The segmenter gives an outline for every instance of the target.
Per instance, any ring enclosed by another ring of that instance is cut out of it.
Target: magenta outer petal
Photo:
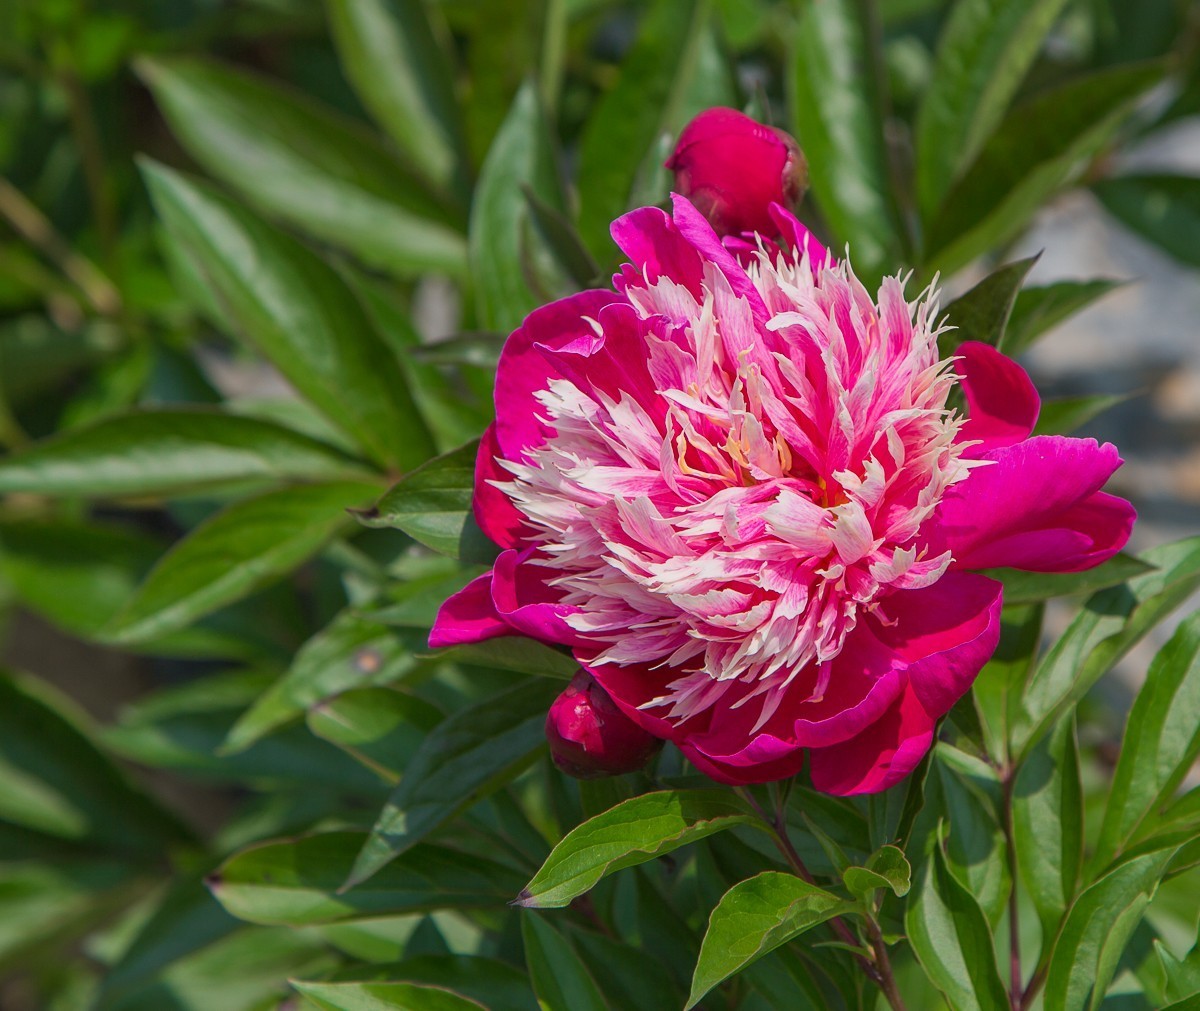
[[[519,552],[510,549],[501,553],[495,563],[491,585],[492,600],[498,615],[514,630],[535,639],[574,646],[586,646],[588,641],[566,623],[565,618],[579,612],[579,608],[559,603],[559,592],[546,585],[545,579],[554,577],[556,571],[530,562],[532,551]]]
[[[812,750],[810,770],[814,787],[819,791],[841,796],[881,792],[900,781],[912,771],[928,751],[933,741],[935,721],[924,709],[914,692],[907,692],[880,720],[857,737],[834,746]]]
[[[955,365],[968,403],[968,419],[960,431],[958,441],[982,441],[972,455],[1014,444],[1026,439],[1034,429],[1040,410],[1040,399],[1030,377],[1021,366],[989,345],[973,341],[962,342],[956,352],[961,358]]]
[[[1119,551],[1126,543],[1135,513],[1130,504],[1098,490],[1122,462],[1112,444],[1097,445],[1096,441],[1058,436],[1038,436],[1014,445],[986,452],[979,458],[995,462],[972,470],[967,480],[949,489],[941,504],[933,525],[954,555],[954,568],[971,569],[1006,566],[1046,572],[1077,571],[1100,563]]]
[[[731,766],[710,758],[685,742],[679,745],[681,751],[699,771],[718,782],[733,785],[741,785],[770,782],[792,777],[799,773],[804,764],[805,750],[796,749],[783,753],[779,758],[748,767]]]
[[[642,207],[629,212],[613,221],[610,229],[613,240],[629,258],[633,269],[629,270],[629,265],[622,267],[622,272],[614,277],[614,283],[621,291],[628,275],[641,285],[643,271],[652,284],[664,275],[684,286],[698,299],[703,299],[703,264],[693,245],[684,238],[666,211],[656,207]]]
[[[429,639],[430,648],[438,648],[479,642],[495,637],[513,634],[512,628],[496,611],[492,598],[492,573],[488,572],[473,580],[443,603],[436,617]]]
[[[523,451],[543,444],[551,430],[541,419],[545,412],[534,395],[547,388],[549,380],[558,376],[546,357],[535,345],[557,348],[574,340],[594,336],[594,331],[583,317],[595,317],[604,306],[622,300],[614,292],[602,290],[587,290],[544,306],[531,313],[505,343],[497,368],[495,391],[496,414],[495,437],[503,458],[515,461],[521,459]]]
[[[929,588],[894,593],[884,601],[881,611],[888,624],[872,618],[875,634],[905,660],[911,689],[929,715],[936,718],[947,712],[969,688],[996,648],[999,639],[1003,584],[974,573],[949,572]]]
[[[473,509],[476,521],[485,535],[501,548],[514,548],[522,546],[527,536],[524,518],[508,497],[490,482],[497,481],[508,482],[513,476],[498,465],[497,458],[500,454],[493,424],[486,429],[481,439],[476,461]]]
[[[799,262],[807,250],[815,273],[828,259],[828,250],[794,214],[781,204],[773,203],[769,211],[772,219],[790,249],[790,255],[794,262]]]

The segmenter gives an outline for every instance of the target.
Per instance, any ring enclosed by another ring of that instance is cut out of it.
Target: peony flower
[[[1113,445],[1057,436],[1031,436],[1040,401],[1025,371],[988,345],[965,343],[957,359],[938,361],[937,293],[931,287],[909,301],[901,278],[886,278],[873,298],[844,261],[836,264],[794,217],[776,205],[770,215],[783,244],[729,240],[728,248],[691,202],[676,196],[673,214],[641,207],[613,223],[613,236],[630,260],[614,279],[615,290],[588,290],[536,310],[507,340],[497,371],[495,423],[481,439],[474,507],[482,529],[503,549],[493,568],[445,603],[430,637],[435,647],[516,634],[567,647],[632,721],[657,738],[672,741],[705,774],[726,784],[762,782],[796,775],[807,759],[815,788],[838,795],[881,791],[908,774],[932,745],[936,723],[966,691],[997,645],[1002,585],[974,570],[1002,565],[1047,572],[1075,571],[1101,563],[1125,545],[1134,517],[1130,504],[1100,490],[1121,462]],[[946,407],[957,384],[965,394],[966,416]]]
[[[577,778],[586,779],[622,774],[639,770],[661,746],[662,742],[641,728],[623,713],[589,673],[581,669],[552,705],[547,716],[546,733],[552,758],[559,769]]]
[[[705,215],[719,235],[753,232],[773,235],[775,226],[768,209],[774,202],[794,210],[807,187],[807,163],[796,141],[783,131],[759,123],[734,109],[717,107],[702,112],[683,129],[675,149],[665,167],[675,173],[675,189]]]

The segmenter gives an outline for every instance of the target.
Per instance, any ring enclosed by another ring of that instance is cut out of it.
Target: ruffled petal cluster
[[[613,223],[613,236],[629,259],[610,290],[587,291],[539,309],[508,339],[497,370],[495,423],[480,442],[475,502],[478,524],[503,549],[493,569],[445,603],[430,639],[436,647],[516,633],[567,647],[633,722],[659,739],[674,741],[697,768],[723,783],[761,782],[797,774],[807,758],[815,787],[839,795],[883,790],[910,772],[931,745],[935,724],[967,689],[998,643],[1001,584],[971,570],[1003,565],[1042,571],[1073,571],[1100,563],[1124,546],[1135,514],[1127,502],[1099,490],[1120,463],[1114,447],[1087,440],[1031,435],[1040,404],[1025,371],[987,345],[965,343],[957,360],[939,361],[936,293],[930,288],[910,301],[898,277],[871,293],[780,205],[770,209],[777,243],[757,236],[721,239],[690,202],[676,196],[673,213],[642,207]],[[951,410],[951,392],[961,383],[968,410]]]

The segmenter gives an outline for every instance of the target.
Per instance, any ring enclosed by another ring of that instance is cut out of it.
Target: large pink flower
[[[1100,563],[1124,546],[1134,517],[1130,504],[1099,490],[1121,461],[1112,445],[1062,437],[1030,436],[1040,404],[1025,371],[987,345],[964,343],[958,361],[938,361],[935,292],[906,301],[903,281],[888,277],[873,300],[845,262],[834,263],[797,220],[777,205],[771,210],[784,244],[722,240],[687,200],[676,197],[673,215],[643,207],[614,222],[613,236],[631,261],[615,278],[615,291],[587,291],[539,309],[507,340],[496,379],[496,421],[481,440],[474,507],[481,527],[503,550],[494,568],[444,604],[430,639],[435,647],[517,633],[568,647],[629,718],[657,737],[674,741],[699,769],[723,783],[760,782],[795,775],[808,755],[814,786],[837,795],[879,791],[907,775],[930,747],[936,722],[968,688],[997,645],[1002,584],[969,570],[1001,565],[1070,572]],[[960,376],[968,407],[965,419],[945,405]]]

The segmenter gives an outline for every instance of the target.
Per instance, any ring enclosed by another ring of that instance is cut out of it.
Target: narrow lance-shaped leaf
[[[408,276],[430,270],[463,273],[467,243],[452,213],[368,132],[339,114],[281,86],[212,61],[181,57],[142,59],[137,66],[178,139],[198,163],[267,214],[278,217],[315,237],[345,248],[374,267]]]
[[[998,569],[986,570],[989,577],[1004,583],[1004,602],[1005,606],[1031,604],[1054,598],[1093,592],[1125,582],[1137,576],[1153,571],[1154,566],[1131,555],[1119,554],[1094,568],[1076,573],[1038,573],[1012,569]]]
[[[1084,810],[1074,720],[1067,716],[1049,734],[1040,740],[1020,766],[1013,785],[1011,801],[1013,840],[1020,875],[1032,899],[1042,925],[1043,947],[1049,949],[1063,915],[1073,900],[1082,862]]]
[[[908,937],[924,970],[957,1011],[994,1011],[1008,1006],[1008,999],[997,967],[990,924],[974,898],[950,873],[939,843],[935,839],[930,857],[922,863],[909,898],[905,920]]]
[[[287,841],[266,843],[246,849],[230,858],[208,880],[209,888],[225,908],[240,919],[263,924],[303,925],[448,908],[471,908],[495,906],[519,884],[520,876],[507,866],[442,846],[421,846],[376,875],[370,883],[345,892],[338,891],[366,837],[358,832],[327,832]]]
[[[1141,855],[1121,864],[1082,893],[1071,907],[1057,939],[1048,969],[1044,999],[1046,1011],[1076,1011],[1097,1008],[1103,1000],[1125,946],[1137,926],[1176,850],[1171,847]]]
[[[544,745],[545,714],[554,694],[555,683],[537,680],[522,684],[498,696],[456,712],[432,731],[407,767],[403,779],[383,809],[348,878],[348,887],[361,882],[466,808],[509,781],[534,759]]]
[[[737,825],[762,825],[745,803],[728,790],[687,790],[650,793],[627,800],[579,825],[556,846],[540,870],[521,893],[517,901],[523,906],[539,908],[562,907],[594,886],[604,875],[648,861],[699,839]]]
[[[1019,293],[1011,314],[1001,347],[1010,356],[1016,355],[1028,348],[1043,334],[1112,291],[1122,286],[1123,282],[1112,280],[1100,279],[1088,281],[1062,281],[1044,286],[1025,287]]]
[[[942,357],[953,355],[958,345],[964,341],[981,341],[996,347],[1000,346],[1021,285],[1038,258],[1034,256],[1004,265],[986,277],[967,292],[946,306],[945,313],[948,322],[954,329],[939,335],[939,351]]]
[[[315,253],[207,186],[159,165],[144,163],[143,169],[154,204],[166,227],[179,238],[196,259],[238,333],[264,354],[305,398],[379,463],[403,469],[413,468],[433,455],[433,441],[416,410],[400,366],[344,280]]]
[[[339,482],[278,489],[231,505],[197,527],[169,551],[147,577],[141,588],[108,628],[107,637],[117,643],[142,641],[173,632],[285,575],[312,556],[350,520],[345,510],[368,499],[377,489],[372,485]]]
[[[107,418],[89,427],[66,431],[0,461],[0,493],[25,492],[36,494],[101,497],[179,494],[244,482],[342,478],[369,475],[369,469],[325,443],[272,423],[212,410],[192,409],[142,410]]]
[[[307,724],[315,735],[331,742],[394,783],[401,777],[424,738],[440,721],[442,714],[435,706],[417,697],[388,688],[376,687],[349,691],[313,707],[308,713]]]
[[[999,645],[976,679],[972,691],[976,699],[988,752],[993,759],[1003,761],[1007,759],[1012,717],[1018,708],[1021,691],[1037,658],[1045,607],[1039,603],[1007,606],[1002,611]]]
[[[608,1007],[595,981],[571,945],[554,927],[550,921],[536,914],[523,914],[521,923],[525,954],[531,980],[540,1007],[547,1011],[607,1011]]]
[[[1162,78],[1161,66],[1124,66],[1098,72],[1046,91],[1012,109],[950,192],[927,232],[924,275],[954,272],[980,254],[1017,234],[1043,202],[1069,181],[1111,137],[1130,112],[1137,99]]]
[[[401,982],[320,982],[292,981],[292,986],[315,1006],[326,1011],[414,1011],[487,1011],[485,1005],[446,988]]]
[[[1136,832],[1143,819],[1172,796],[1200,753],[1200,613],[1183,622],[1153,661],[1128,717],[1124,740],[1110,790],[1104,821],[1093,858],[1093,867],[1101,868],[1121,851]]]
[[[834,233],[835,246],[848,241],[859,273],[881,272],[899,253],[900,240],[889,193],[886,149],[878,106],[871,88],[873,66],[867,24],[859,6],[851,0],[806,0],[795,36],[789,67],[790,98],[797,138],[806,152],[813,191]]]
[[[836,916],[852,913],[856,906],[789,873],[767,871],[734,885],[721,899],[711,914],[694,974],[687,1008],[692,1008],[715,986],[805,931]]]
[[[1046,435],[1069,434],[1111,408],[1128,400],[1132,394],[1096,394],[1076,397],[1049,398],[1042,403],[1038,421],[1033,431],[1033,435]]]
[[[432,30],[422,0],[326,0],[333,37],[343,69],[362,100],[411,163],[434,186],[448,192],[462,192],[465,186],[466,154],[451,65]]]
[[[970,162],[1000,121],[1066,0],[968,0],[953,5],[940,39],[932,74],[917,118],[917,191],[923,214],[928,221],[959,171]]]
[[[1196,247],[1195,236],[1200,228],[1200,178],[1192,176],[1140,175],[1103,180],[1093,185],[1093,190],[1108,211],[1129,228],[1183,263],[1200,267],[1200,251]]]

